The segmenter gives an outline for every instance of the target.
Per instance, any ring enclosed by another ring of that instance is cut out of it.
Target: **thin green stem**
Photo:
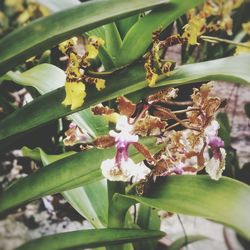
[[[210,42],[221,42],[234,45],[237,46],[245,47],[246,48],[250,49],[250,46],[243,43],[232,41],[230,40],[217,37],[210,36],[206,36],[202,35],[203,36],[199,37],[205,41]]]

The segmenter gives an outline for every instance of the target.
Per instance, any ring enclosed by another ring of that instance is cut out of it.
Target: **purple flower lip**
[[[209,143],[207,144],[212,148],[216,148],[214,147],[219,148],[224,147],[224,142],[220,137],[216,136],[217,137],[211,137],[213,138],[209,139]]]
[[[214,158],[217,159],[221,160],[222,155],[221,154],[220,148],[224,148],[225,145],[223,140],[220,137],[216,136],[217,137],[212,137],[209,141],[208,145],[211,147],[212,153]]]

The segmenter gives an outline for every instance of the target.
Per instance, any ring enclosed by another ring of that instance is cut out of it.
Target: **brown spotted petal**
[[[107,135],[108,136],[103,136],[96,138],[93,142],[94,145],[99,148],[106,148],[111,147],[115,145],[115,138]]]
[[[120,112],[121,115],[124,115],[128,117],[131,117],[134,113],[136,109],[136,104],[135,104],[131,101],[125,97],[122,96],[117,98],[118,108]]]
[[[98,105],[93,107],[92,106],[91,111],[92,111],[94,115],[109,115],[114,113],[115,112],[114,109],[108,108],[110,107],[105,107],[101,105]]]
[[[143,118],[137,121],[134,126],[134,132],[139,135],[143,136],[152,135],[159,132],[166,127],[166,123],[162,121],[161,120],[160,118],[149,115],[148,115]]]
[[[147,98],[147,102],[149,103],[166,102],[177,97],[178,89],[176,88],[166,88],[162,90],[151,95]]]
[[[146,160],[153,161],[153,162],[155,161],[154,157],[150,154],[150,152],[147,147],[137,142],[134,142],[132,145],[136,148],[138,152],[142,154],[144,156]]]

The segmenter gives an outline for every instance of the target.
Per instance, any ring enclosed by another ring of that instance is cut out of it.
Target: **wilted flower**
[[[78,143],[85,143],[89,141],[90,141],[90,139],[89,135],[83,132],[76,124],[72,122],[69,126],[69,128],[65,133],[66,137],[63,141],[65,146],[72,146]]]

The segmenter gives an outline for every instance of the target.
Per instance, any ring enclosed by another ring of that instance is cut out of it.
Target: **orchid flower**
[[[123,182],[129,181],[132,177],[133,181],[138,181],[144,178],[151,170],[143,164],[135,164],[133,160],[129,158],[128,153],[128,149],[129,145],[133,143],[138,142],[138,136],[132,134],[133,130],[133,126],[128,123],[128,118],[125,116],[119,116],[116,126],[116,130],[120,132],[112,130],[109,132],[110,136],[115,137],[116,155],[114,158],[103,161],[101,165],[102,175],[103,173],[104,177],[111,181],[125,181]]]

